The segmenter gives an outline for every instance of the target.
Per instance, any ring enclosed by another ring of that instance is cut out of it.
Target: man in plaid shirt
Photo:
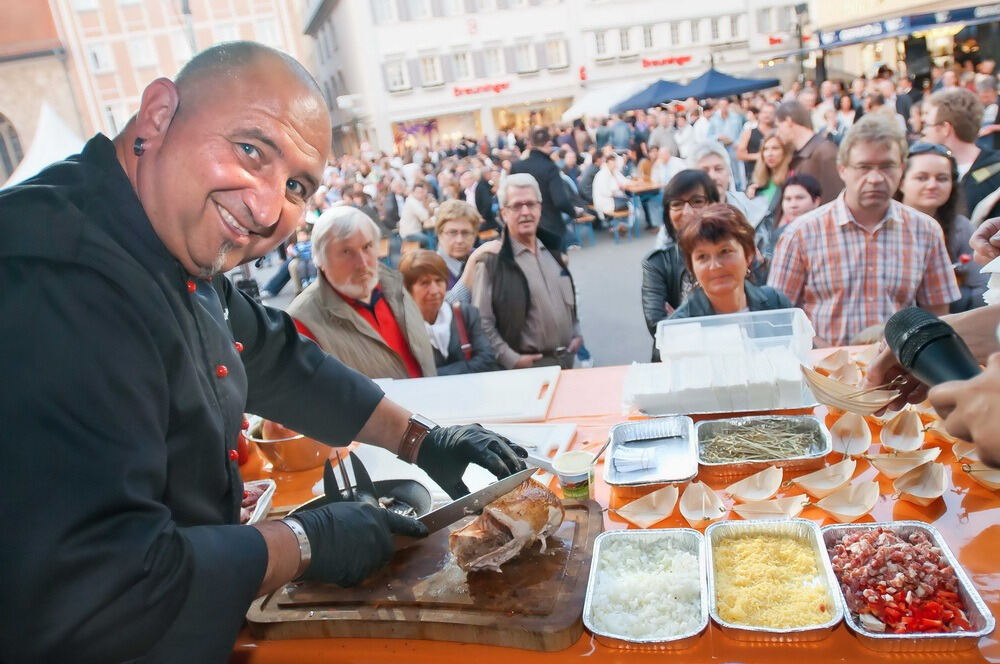
[[[935,314],[947,314],[949,303],[960,296],[940,225],[932,218],[892,199],[901,179],[907,148],[905,133],[892,118],[870,113],[853,125],[838,148],[837,167],[846,187],[835,200],[791,222],[776,245],[768,284],[784,292],[795,306],[803,308],[815,327],[818,345],[846,345],[864,329],[884,323],[894,312],[916,304]]]

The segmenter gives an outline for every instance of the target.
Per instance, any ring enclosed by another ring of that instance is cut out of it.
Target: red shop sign
[[[453,96],[459,96],[470,95],[490,92],[499,93],[509,88],[510,82],[501,82],[481,85],[472,87],[453,87]]]
[[[652,59],[642,58],[642,68],[656,67],[668,65],[683,65],[692,61],[692,56],[688,55],[683,55],[681,56],[672,56],[660,59]]]

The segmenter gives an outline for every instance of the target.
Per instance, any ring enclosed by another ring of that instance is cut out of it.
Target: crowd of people
[[[12,469],[0,509],[0,582],[10,609],[0,642],[2,661],[224,661],[230,654],[251,602],[297,579],[354,586],[386,563],[395,552],[394,536],[426,537],[428,528],[419,521],[365,502],[333,501],[252,525],[238,525],[244,488],[238,446],[245,413],[254,413],[330,445],[366,442],[421,468],[454,499],[469,493],[462,476],[475,463],[500,479],[525,468],[526,450],[477,424],[439,426],[393,402],[365,375],[402,376],[573,363],[584,352],[565,224],[589,215],[616,231],[617,189],[599,206],[594,186],[623,186],[617,175],[659,178],[659,194],[628,210],[658,230],[658,246],[644,261],[643,309],[650,325],[663,318],[802,305],[824,343],[841,344],[913,302],[934,311],[978,305],[962,253],[971,247],[980,263],[1000,256],[996,153],[976,142],[994,135],[985,95],[965,88],[963,77],[948,69],[922,99],[919,131],[874,101],[860,105],[840,140],[816,128],[812,85],[776,103],[771,123],[759,98],[709,102],[554,128],[402,158],[350,156],[328,163],[330,121],[320,88],[298,61],[261,44],[232,41],[196,54],[173,81],[160,77],[145,86],[138,112],[114,138],[97,134],[76,154],[1,194],[0,320],[5,321],[0,371],[13,386],[0,401],[4,457]],[[996,306],[956,313],[950,320],[987,369],[975,379],[938,385],[928,394],[950,433],[976,442],[986,463],[1000,464],[995,402],[1000,390]],[[286,238],[284,276],[302,290],[285,313],[261,305],[225,277],[225,272],[269,254]],[[906,372],[884,352],[868,375],[877,382]],[[887,84],[881,79],[850,84],[868,96]],[[905,399],[920,399],[927,389],[907,380]],[[967,83],[996,87],[991,70]],[[682,128],[689,126],[699,139],[688,144]]]
[[[1000,215],[1000,161],[995,64],[985,59],[974,72],[936,68],[918,91],[908,78],[883,69],[873,78],[798,84],[730,99],[692,99],[561,125],[443,144],[397,156],[354,154],[332,159],[310,204],[311,250],[300,240],[289,247],[285,265],[262,290],[268,298],[290,280],[298,296],[289,309],[305,334],[370,377],[410,377],[555,363],[571,367],[577,354],[586,359],[568,258],[579,243],[577,228],[585,223],[617,233],[641,222],[657,235],[656,246],[635,269],[642,270],[642,309],[650,334],[663,319],[793,306],[804,308],[816,330],[818,346],[875,340],[887,316],[914,303],[939,313],[964,311],[982,305],[987,282],[971,261],[970,237],[979,222]],[[302,251],[312,251],[324,280],[300,268]]]

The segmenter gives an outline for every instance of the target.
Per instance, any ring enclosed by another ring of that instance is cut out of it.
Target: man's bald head
[[[239,81],[245,70],[264,65],[277,66],[285,70],[292,78],[297,80],[319,99],[323,98],[321,89],[313,77],[297,60],[278,50],[259,43],[247,41],[234,41],[219,44],[203,50],[186,63],[174,79],[182,103],[196,101],[203,92],[217,92],[221,84]]]

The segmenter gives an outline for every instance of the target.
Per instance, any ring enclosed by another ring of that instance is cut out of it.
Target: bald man
[[[241,41],[217,46],[196,56],[173,81],[158,78],[144,90],[138,113],[113,141],[98,133],[79,154],[0,194],[0,339],[0,371],[8,387],[0,398],[1,451],[7,473],[0,508],[0,588],[4,588],[5,623],[0,633],[0,661],[225,661],[251,600],[296,578],[355,585],[393,554],[393,534],[420,536],[427,532],[420,523],[361,503],[332,503],[287,520],[238,526],[243,487],[235,449],[244,411],[256,413],[330,444],[371,441],[422,467],[453,496],[467,491],[460,478],[471,461],[503,476],[523,467],[524,451],[478,427],[439,427],[387,400],[375,385],[301,338],[284,313],[262,307],[232,287],[223,272],[270,251],[295,228],[318,185],[328,153],[330,123],[317,85],[297,62],[267,47]]]

